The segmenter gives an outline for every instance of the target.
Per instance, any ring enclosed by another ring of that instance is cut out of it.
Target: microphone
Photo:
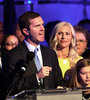
[[[33,52],[29,52],[28,54],[27,52],[26,59],[27,60],[23,59],[25,60],[21,59],[16,63],[16,66],[14,70],[12,71],[11,76],[12,78],[17,74],[21,75],[24,74],[24,73],[28,67],[29,65],[29,61],[30,63],[31,59],[32,61],[35,55]]]
[[[35,56],[34,52],[29,52],[28,54],[27,52],[26,61],[25,63],[22,59],[20,63],[22,64],[20,65],[21,67],[19,71],[19,75],[20,73],[22,75],[26,70],[28,66],[28,64],[32,59],[33,61],[33,59]]]
[[[35,56],[34,52],[29,52],[28,54],[27,52],[26,61],[27,65],[29,62],[29,61],[33,60],[33,59]]]
[[[25,72],[28,66],[28,64],[24,62],[23,63],[20,67],[19,74],[21,77]]]
[[[12,92],[14,88],[18,83],[19,81],[17,80],[22,79],[22,76],[25,72],[29,66],[29,63],[32,59],[33,61],[34,56],[35,56],[33,52],[28,52],[30,53],[27,53],[26,57],[26,61],[22,59],[21,59],[16,63],[16,67],[15,68],[12,72],[10,76],[10,80],[9,80],[7,89],[8,91],[8,95],[7,93],[6,99],[7,97],[8,96],[11,94],[12,94]],[[18,78],[17,76],[18,74]],[[17,78],[16,79],[16,77],[17,77]]]

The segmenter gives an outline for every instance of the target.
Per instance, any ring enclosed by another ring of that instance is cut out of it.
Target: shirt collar
[[[30,51],[35,52],[33,51],[37,48],[36,47],[32,45],[29,43],[24,39],[24,41],[29,50]],[[39,48],[40,50],[40,45],[41,44],[37,45],[38,50]]]

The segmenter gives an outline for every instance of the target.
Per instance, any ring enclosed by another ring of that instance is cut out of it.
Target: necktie
[[[41,68],[41,66],[40,61],[38,55],[38,53],[39,49],[37,47],[34,52],[35,52],[35,62],[38,72]]]
[[[35,59],[34,59],[38,72],[40,70],[42,66],[41,65],[38,54],[39,50],[37,47],[34,52],[35,52]],[[41,88],[43,84],[43,79],[39,79],[39,84]]]

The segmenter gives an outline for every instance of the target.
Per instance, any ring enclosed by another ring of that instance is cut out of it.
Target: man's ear
[[[25,35],[29,35],[29,32],[27,28],[23,28],[23,32]]]

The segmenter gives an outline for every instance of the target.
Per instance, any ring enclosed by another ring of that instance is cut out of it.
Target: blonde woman
[[[50,40],[50,47],[56,51],[58,59],[59,64],[62,71],[63,79],[65,76],[66,80],[68,79],[69,81],[70,79],[71,74],[70,76],[66,75],[68,76],[65,75],[66,71],[73,68],[78,60],[82,58],[82,57],[79,56],[76,49],[76,41],[75,32],[73,27],[70,23],[66,22],[61,22],[57,24],[54,28],[52,32],[52,34]]]

